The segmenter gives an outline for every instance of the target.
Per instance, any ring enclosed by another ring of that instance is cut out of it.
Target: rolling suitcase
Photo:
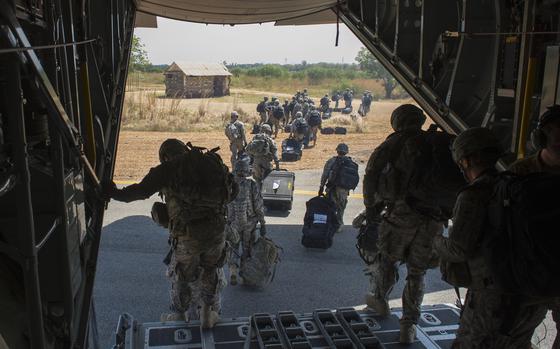
[[[317,196],[306,202],[306,212],[304,218],[304,223],[302,231],[303,235],[301,241],[302,245],[308,248],[316,248],[327,249],[332,247],[333,237],[339,226],[336,215],[336,207],[332,201],[323,196]]]
[[[342,109],[341,113],[344,114],[348,114],[352,113],[353,109],[351,106],[349,107],[345,107],[347,108]]]
[[[284,210],[291,210],[292,206],[294,189],[295,173],[284,170],[273,170],[264,178],[261,191],[265,207]]]
[[[300,159],[302,154],[301,144],[297,141],[293,139],[288,138],[290,139],[285,139],[282,143],[282,161],[296,161]]]

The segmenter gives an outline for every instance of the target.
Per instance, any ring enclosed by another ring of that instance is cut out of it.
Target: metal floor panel
[[[126,349],[189,349],[194,348],[215,349],[230,349],[243,348],[249,328],[250,318],[244,317],[232,319],[223,319],[212,330],[201,330],[199,321],[194,321],[188,324],[181,322],[171,322],[163,323],[159,322],[140,324],[133,322],[132,330],[127,332]],[[377,338],[382,345],[377,348],[440,349],[446,349],[450,348],[458,328],[459,312],[456,307],[449,305],[424,306],[418,326],[417,341],[411,345],[405,346],[399,343],[399,318],[401,314],[400,309],[394,309],[392,315],[388,318],[384,319],[372,312],[365,310],[358,311],[359,316]],[[313,314],[295,314],[298,322],[296,330],[303,330],[304,336],[300,337],[305,343],[304,347],[315,349],[330,348],[328,340],[321,330],[321,325]],[[287,344],[287,337],[282,336],[288,331],[280,323],[280,314],[270,314],[278,328],[278,338],[272,336],[271,343],[276,340],[282,343],[282,348],[290,348]],[[260,345],[254,329],[250,349],[269,347],[266,341]],[[352,348],[360,348],[353,344]],[[333,311],[335,315],[340,313]]]

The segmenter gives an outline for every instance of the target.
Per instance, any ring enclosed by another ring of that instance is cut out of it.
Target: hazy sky
[[[162,18],[158,18],[158,29],[137,28],[135,32],[147,49],[149,58],[153,64],[168,64],[175,60],[181,61],[205,62],[252,63],[299,63],[303,60],[312,63],[316,62],[355,63],[354,59],[362,44],[341,22],[340,27],[339,47],[335,47],[336,25],[282,26],[275,27],[272,23],[268,23],[260,25],[238,25],[234,26],[208,25],[184,22]]]

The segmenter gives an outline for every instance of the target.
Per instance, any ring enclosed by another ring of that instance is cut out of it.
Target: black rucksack
[[[272,116],[278,119],[280,119],[284,117],[284,111],[282,107],[274,107],[274,109],[272,111]]]
[[[496,281],[506,292],[531,297],[560,297],[560,279],[559,275],[560,255],[558,248],[560,244],[560,234],[558,222],[560,215],[560,175],[536,173],[525,176],[517,176],[507,171],[498,175],[488,209],[488,215],[490,229],[486,232],[483,244],[484,256]]]
[[[450,147],[455,137],[445,132],[439,132],[432,128],[428,131],[410,139],[408,146],[415,154],[414,167],[407,188],[407,203],[421,213],[440,219],[446,220],[451,218],[458,191],[467,184],[459,168],[453,160]]]
[[[308,121],[308,124],[313,127],[313,126],[317,126],[321,125],[322,121],[321,114],[318,112],[314,111],[310,113]]]
[[[344,127],[335,127],[334,132],[335,130],[335,134],[344,135],[347,133],[347,129]]]
[[[256,108],[256,111],[260,113],[263,112],[265,112],[265,103],[266,102],[262,101],[259,103],[258,104]]]
[[[302,231],[303,234],[301,242],[303,246],[310,248],[319,248],[326,249],[332,247],[333,237],[339,226],[339,225],[336,215],[336,208],[334,203],[330,200],[323,196],[317,196],[306,202],[306,212],[304,218],[304,225]]]
[[[295,129],[296,133],[300,134],[304,134],[308,133],[309,127],[309,125],[304,121],[293,122],[292,127],[296,126],[295,127]]]
[[[330,127],[323,127],[321,130],[321,134],[325,134],[327,135],[334,134],[335,132],[334,128]]]
[[[353,190],[356,188],[359,182],[358,164],[353,161],[350,157],[341,157],[337,158],[336,162],[330,175],[327,184],[328,187],[333,186],[339,187],[344,189]]]

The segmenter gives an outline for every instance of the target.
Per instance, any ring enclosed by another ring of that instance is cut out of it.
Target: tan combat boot
[[[372,293],[368,293],[366,296],[366,301],[367,307],[373,310],[378,314],[383,317],[388,317],[391,313],[389,305],[387,301],[387,300],[378,298]]]
[[[201,326],[204,330],[205,329],[213,328],[215,325],[219,320],[219,314],[215,311],[214,311],[210,305],[204,304],[201,310],[200,316]]]
[[[414,324],[407,323],[405,324],[401,324],[400,327],[400,338],[399,340],[401,344],[410,344],[414,342],[416,335],[416,325]]]

